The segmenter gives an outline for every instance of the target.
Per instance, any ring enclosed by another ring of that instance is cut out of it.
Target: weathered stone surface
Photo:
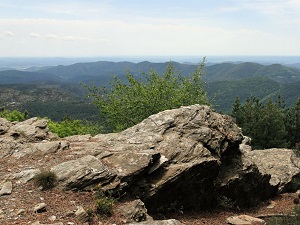
[[[35,222],[30,224],[33,225],[65,225],[61,222],[54,223],[48,224],[43,224],[38,221]]]
[[[140,222],[148,220],[148,221],[152,221],[153,219],[147,214],[147,210],[144,203],[141,200],[137,199],[123,206],[120,210],[121,210],[121,214],[125,216],[126,220],[127,223],[132,222]]]
[[[38,123],[38,119],[39,118],[35,117],[25,121],[17,123],[11,127],[9,131],[10,135],[16,138],[22,138],[29,141],[38,140],[44,139],[46,136],[46,132],[49,130],[43,131],[40,127],[33,125]]]
[[[87,222],[89,220],[89,216],[87,212],[86,212],[82,206],[79,206],[76,212],[75,213],[76,218],[80,221],[83,222]]]
[[[76,160],[71,160],[57,165],[51,168],[51,171],[56,174],[59,182],[59,185],[67,189],[82,189],[90,187],[92,185],[96,185],[101,182],[107,182],[113,178],[115,174],[109,170],[107,166],[103,164],[100,160],[93,156],[88,155],[83,157]]]
[[[207,106],[194,105],[173,110],[167,110],[151,116],[140,123],[118,134],[102,134],[96,136],[89,141],[96,142],[104,149],[113,154],[101,158],[104,163],[113,167],[116,171],[120,185],[116,187],[124,191],[133,197],[142,199],[150,210],[170,209],[176,207],[202,207],[204,208],[211,204],[215,204],[216,200],[216,194],[213,190],[215,180],[219,172],[222,155],[228,152],[237,151],[243,137],[239,128],[235,125],[230,117],[221,115],[214,112]],[[199,205],[200,201],[204,205]]]
[[[6,133],[9,129],[11,125],[11,124],[8,120],[4,118],[0,118],[0,135]]]
[[[171,220],[162,220],[148,221],[136,223],[130,223],[127,225],[181,225],[183,224],[178,221],[174,219],[169,219]]]
[[[298,182],[293,182],[293,179],[296,179],[300,177],[300,159],[294,155],[293,151],[288,149],[267,149],[263,150],[255,150],[248,153],[247,156],[251,158],[251,159],[258,167],[259,171],[263,174],[271,174],[270,185],[278,188],[278,192],[296,191],[300,187]]]
[[[43,156],[47,154],[50,154],[65,150],[69,148],[69,142],[63,141],[52,141],[50,142],[46,141],[42,141],[44,142],[34,143],[25,143],[16,151],[12,154],[12,156],[19,159],[28,155],[39,155]]]
[[[238,216],[232,216],[227,218],[226,221],[228,224],[237,225],[263,225],[267,223],[264,220],[250,216],[246,215],[240,215]]]
[[[5,195],[10,195],[12,192],[12,182],[10,181],[8,181],[4,183],[0,191],[0,196]]]
[[[41,172],[39,169],[27,169],[29,170],[24,170],[18,173],[13,174],[10,176],[8,176],[12,179],[18,180],[21,183],[26,183],[31,180],[32,180],[35,175]]]
[[[47,140],[52,140],[57,139],[57,135],[55,135],[49,132],[47,126],[47,120],[43,119],[39,119],[35,117],[22,122],[17,123],[17,122],[12,123],[6,120],[7,119],[0,118],[0,158],[9,157],[13,155],[14,157],[19,158],[32,154],[38,151],[45,153],[51,153],[56,150],[66,149],[68,145],[66,141],[59,141],[60,144],[59,149],[55,149],[54,145],[58,145],[54,143],[46,143],[40,141]]]
[[[249,207],[254,206],[260,203],[260,202],[276,195],[277,188],[273,186],[269,183],[271,176],[268,174],[261,174],[256,165],[252,162],[251,158],[246,155],[239,152],[234,153],[223,157],[219,175],[216,184],[217,191],[220,199],[220,204],[226,207]]]

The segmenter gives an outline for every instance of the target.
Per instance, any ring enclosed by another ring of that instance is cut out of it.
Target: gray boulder
[[[299,184],[300,172],[300,158],[295,156],[293,150],[287,149],[280,149],[272,148],[274,149],[256,150],[247,153],[247,157],[251,158],[252,162],[256,164],[260,172],[260,173],[272,176],[269,182],[271,186],[276,187],[279,193],[286,192],[294,192],[300,188]]]
[[[200,207],[203,208],[216,204],[218,192],[216,192],[215,181],[219,174],[223,156],[232,152],[232,154],[239,152],[239,145],[242,141],[243,136],[240,129],[236,126],[230,117],[216,113],[207,106],[194,105],[172,110],[167,110],[151,116],[140,123],[118,134],[104,134],[98,135],[91,139],[90,142],[96,142],[107,153],[105,157],[101,157],[102,162],[110,166],[116,170],[118,184],[111,187],[116,190],[125,192],[133,198],[141,198],[145,203],[148,209],[152,211],[164,209]]]

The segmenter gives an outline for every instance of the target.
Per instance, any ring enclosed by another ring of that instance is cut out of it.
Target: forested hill
[[[66,114],[71,114],[76,118],[86,118],[94,115],[85,115],[89,111],[95,114],[95,109],[86,99],[87,92],[80,83],[82,82],[87,84],[94,83],[97,85],[107,85],[112,79],[114,74],[123,80],[127,72],[137,76],[152,69],[159,74],[164,74],[167,68],[170,63],[175,67],[175,71],[179,71],[183,76],[194,73],[196,65],[176,63],[177,62],[153,63],[146,61],[138,63],[124,62],[115,62],[99,61],[101,62],[78,63],[67,66],[41,67],[30,68],[25,71],[10,70],[0,71],[0,103],[5,106],[10,106],[12,105],[18,109],[30,111],[30,116],[45,116],[52,114],[53,119],[61,118]],[[206,83],[205,88],[208,93],[209,100],[216,110],[221,111],[226,113],[230,111],[235,97],[239,96],[242,102],[248,97],[254,96],[259,97],[263,101],[269,98],[275,98],[280,94],[287,105],[293,105],[300,96],[300,69],[285,66],[280,64],[264,65],[256,63],[246,62],[242,63],[223,63],[205,66],[206,73],[203,78]]]
[[[100,62],[78,63],[67,66],[61,66],[63,65],[47,68],[33,68],[34,71],[29,72],[25,72],[9,70],[0,72],[0,84],[27,83],[38,81],[48,81],[74,83],[85,82],[94,82],[97,84],[105,84],[115,75],[122,77],[129,71],[131,74],[138,75],[144,72],[149,72],[149,68],[155,70],[158,74],[162,74],[165,72],[167,64],[172,64],[183,76],[189,74],[193,73],[196,65],[176,63],[177,62],[153,63],[146,61],[138,63],[124,62],[116,62],[98,61]],[[206,74],[203,79],[208,82],[240,80],[242,79],[256,77],[267,77],[275,81],[282,83],[290,83],[300,80],[300,69],[284,66],[279,64],[265,65],[255,63],[245,62],[236,64],[232,63],[223,63],[207,66],[206,67]]]
[[[284,66],[280,64],[263,65],[256,63],[247,62],[243,63],[237,64],[228,63],[224,63],[213,65],[207,67],[207,75],[205,79],[211,82],[215,81],[234,80],[239,80],[247,78],[260,77],[267,77],[275,81],[282,83],[288,83],[300,80],[300,69]]]

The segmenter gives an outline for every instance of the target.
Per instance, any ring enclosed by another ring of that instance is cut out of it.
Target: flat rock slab
[[[170,219],[168,220],[161,220],[153,221],[149,221],[134,223],[130,223],[127,225],[184,225],[178,221],[174,219]]]
[[[12,182],[10,181],[6,182],[5,182],[0,191],[0,196],[5,195],[10,195],[12,192]]]
[[[228,224],[237,225],[263,225],[267,223],[264,220],[257,218],[246,215],[240,215],[238,216],[234,216],[228,217],[226,221]]]
[[[57,177],[60,185],[66,189],[73,189],[71,190],[83,189],[92,185],[96,185],[102,181],[109,181],[114,175],[108,168],[107,166],[103,164],[100,160],[93,156],[88,155],[81,158],[74,160],[67,161],[63,163],[57,165],[50,169],[57,175]]]

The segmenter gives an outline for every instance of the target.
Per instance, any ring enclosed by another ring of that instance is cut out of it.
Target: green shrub
[[[93,124],[79,120],[75,120],[67,119],[63,121],[59,122],[55,122],[48,119],[48,126],[50,131],[57,134],[61,138],[74,135],[81,135],[88,134],[95,135],[101,133],[102,133],[102,127],[96,123]]]
[[[46,171],[41,171],[41,172],[35,175],[33,179],[36,186],[41,187],[42,187],[43,190],[47,190],[52,188],[56,185],[57,181],[57,177],[55,173],[51,171],[48,171],[44,170]]]
[[[113,209],[114,204],[117,202],[117,198],[113,197],[111,191],[105,191],[101,190],[101,186],[98,186],[95,192],[94,192],[96,199],[96,214],[100,216],[103,215],[112,215]]]
[[[99,215],[103,215],[103,214],[107,215],[111,215],[112,214],[112,210],[114,205],[116,201],[116,199],[110,195],[112,194],[110,193],[105,193],[100,191],[97,196],[96,207],[96,213]]]
[[[12,122],[16,121],[18,122],[23,121],[28,118],[28,113],[26,111],[23,113],[19,111],[15,110],[11,111],[9,110],[3,109],[1,110],[0,111],[0,117],[5,118],[9,121]]]

